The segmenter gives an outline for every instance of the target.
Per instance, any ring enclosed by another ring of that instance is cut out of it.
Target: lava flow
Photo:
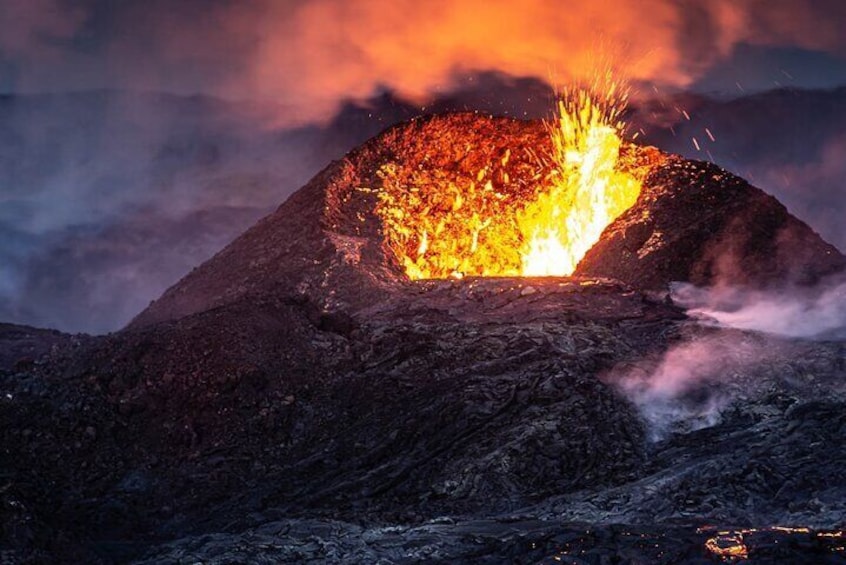
[[[814,531],[806,527],[771,526],[762,528],[749,528],[719,531],[714,536],[707,539],[704,546],[708,552],[726,562],[743,561],[750,557],[749,539],[758,536],[772,535],[781,536],[783,540],[790,541],[790,536],[807,536],[807,543],[811,543],[822,553],[842,554],[846,549],[843,544],[846,532],[839,530],[832,530]],[[699,528],[700,533],[706,532],[710,528]]]
[[[564,276],[572,274],[581,259],[598,240],[606,227],[635,203],[641,189],[640,181],[619,166],[624,124],[621,115],[627,104],[627,90],[606,75],[589,87],[565,91],[559,101],[555,120],[548,125],[551,147],[548,159],[538,158],[544,165],[533,180],[534,184],[528,192],[513,190],[507,169],[510,153],[481,168],[475,178],[463,181],[451,177],[448,171],[403,173],[389,163],[380,170],[383,185],[376,211],[382,221],[388,246],[394,253],[410,279],[422,279],[472,276]],[[505,171],[494,179],[490,173],[496,167]]]

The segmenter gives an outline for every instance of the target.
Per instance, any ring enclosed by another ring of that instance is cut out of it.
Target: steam
[[[726,327],[764,332],[789,337],[819,339],[837,339],[846,338],[846,281],[841,278],[810,289],[798,288],[775,291],[759,291],[721,286],[706,289],[683,283],[674,283],[671,296],[675,302],[688,309],[688,315]]]
[[[806,340],[846,339],[846,276],[838,276],[811,288],[786,288],[779,291],[760,291],[722,286],[701,288],[685,283],[674,283],[671,288],[672,301],[683,306],[698,325],[684,341],[671,347],[658,358],[642,360],[632,365],[615,367],[605,378],[635,404],[646,422],[652,441],[659,441],[674,433],[702,429],[719,423],[725,410],[740,397],[752,397],[756,389],[766,389],[767,367],[776,364],[780,367],[774,378],[791,382],[791,386],[803,386],[801,381],[792,381],[791,370],[785,366],[796,343],[782,338],[802,338]],[[716,330],[702,329],[717,326]]]
[[[650,437],[654,442],[663,439],[673,432],[697,430],[717,424],[724,408],[730,404],[733,396],[722,384],[727,380],[765,360],[767,355],[756,343],[744,341],[742,336],[720,334],[682,343],[671,348],[656,361],[627,368],[618,368],[607,379],[618,387],[637,407],[649,426]]]

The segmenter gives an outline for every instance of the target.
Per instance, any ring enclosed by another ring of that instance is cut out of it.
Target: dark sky
[[[782,87],[830,89],[846,83],[846,3],[841,0],[598,0],[574,2],[551,0],[0,0],[0,320],[101,333],[119,328],[152,299],[274,207],[328,163],[389,124],[416,115],[424,108],[480,110],[522,116],[544,116],[552,106],[552,87],[590,78],[597,68],[609,67],[634,85],[639,96],[670,100],[660,112],[639,114],[660,148],[719,163],[774,194],[830,241],[845,248],[846,179],[846,90],[753,96],[757,92]],[[685,97],[687,91],[717,95],[717,102]]]

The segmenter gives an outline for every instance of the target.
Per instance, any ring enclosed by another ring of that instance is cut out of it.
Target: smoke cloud
[[[563,83],[592,76],[599,63],[610,63],[624,79],[673,87],[686,87],[710,68],[727,59],[738,45],[787,46],[846,56],[846,37],[841,33],[846,7],[837,0],[756,0],[740,3],[730,0],[703,3],[690,0],[609,0],[563,4],[546,0],[471,0],[467,1],[363,0],[183,0],[177,3],[161,0],[110,2],[99,0],[12,0],[0,6],[0,58],[13,66],[14,91],[102,87],[162,90],[184,93],[199,91],[239,99],[263,99],[277,102],[278,120],[287,124],[330,119],[345,99],[365,99],[384,89],[418,101],[439,96],[475,73],[490,71]]]
[[[244,58],[244,73],[229,77],[221,87],[234,96],[252,95],[279,101],[287,110],[285,120],[313,120],[332,115],[340,99],[363,99],[384,88],[421,102],[453,89],[474,72],[492,70],[514,76],[532,76],[558,84],[587,79],[607,63],[625,80],[682,88],[731,55],[736,45],[792,46],[844,55],[846,46],[840,27],[846,16],[842,3],[832,1],[798,2],[790,0],[741,3],[728,0],[708,3],[646,0],[635,3],[616,0],[562,4],[545,0],[472,0],[459,3],[437,0],[422,5],[414,0],[362,0],[352,3],[342,0],[317,0],[302,2],[255,1],[218,13],[214,20],[226,22],[227,35],[240,39]],[[206,39],[202,28],[167,51],[179,53],[204,52],[193,45]]]

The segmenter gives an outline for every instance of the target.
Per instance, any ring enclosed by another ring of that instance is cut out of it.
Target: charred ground
[[[664,286],[673,279],[707,284],[721,278],[752,286],[807,283],[843,268],[845,258],[773,199],[715,166],[665,155],[652,148],[625,147],[631,167],[644,177],[644,189],[636,205],[610,226],[572,278],[407,282],[384,244],[372,211],[379,167],[386,162],[471,176],[512,148],[508,171],[516,186],[543,168],[544,126],[467,114],[418,120],[393,128],[329,167],[277,210],[164,294],[123,331],[94,339],[6,326],[2,336],[2,557],[15,561],[362,561],[536,561],[557,556],[584,563],[613,558],[666,562],[710,558],[703,545],[714,531],[697,528],[791,525],[833,530],[846,520],[844,389],[846,346],[841,342],[799,342],[697,325],[665,299]],[[703,339],[745,343],[767,353],[758,363],[732,365],[730,378],[701,384],[683,401],[695,411],[716,396],[726,400],[717,423],[699,430],[682,417],[655,442],[650,423],[616,386],[621,371],[652,371],[669,348]],[[844,553],[816,534],[774,533],[748,538],[753,557],[837,561]]]

